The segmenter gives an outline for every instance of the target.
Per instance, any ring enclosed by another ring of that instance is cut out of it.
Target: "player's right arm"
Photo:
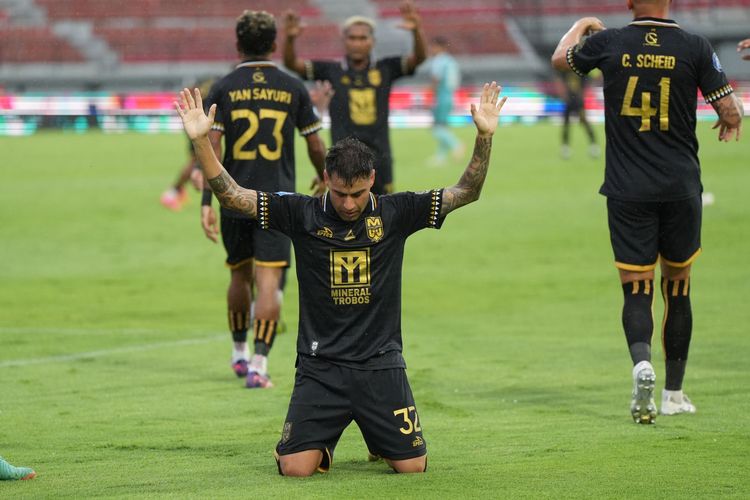
[[[196,156],[203,167],[205,178],[222,206],[228,209],[243,213],[255,219],[257,215],[257,191],[240,187],[222,166],[215,153],[209,137],[209,133],[213,124],[216,111],[216,103],[211,106],[207,116],[203,110],[202,97],[198,88],[194,89],[194,95],[186,88],[181,91],[181,103],[177,101],[174,102],[177,111],[182,120],[185,131],[193,144]]]
[[[570,29],[561,39],[551,58],[552,66],[556,69],[562,71],[570,71],[571,68],[568,62],[568,52],[570,48],[579,44],[584,36],[589,35],[603,30],[606,28],[600,19],[593,17],[587,17],[577,20]]]
[[[473,154],[470,161],[457,184],[443,190],[442,201],[440,216],[444,217],[452,211],[474,201],[478,200],[488,171],[493,136],[498,122],[498,117],[507,97],[503,97],[498,104],[498,99],[501,89],[496,82],[484,85],[480,99],[479,106],[471,105],[471,113],[477,132]]]
[[[289,69],[295,72],[301,76],[305,76],[305,64],[304,60],[297,56],[295,46],[296,38],[302,33],[302,25],[299,15],[294,11],[289,9],[284,14],[285,46],[284,44],[283,57],[284,65]]]
[[[719,128],[719,140],[725,142],[729,142],[734,135],[737,141],[740,139],[741,128],[741,124],[744,113],[744,108],[741,99],[733,92],[711,103],[719,117],[716,123],[712,128],[714,129]]]

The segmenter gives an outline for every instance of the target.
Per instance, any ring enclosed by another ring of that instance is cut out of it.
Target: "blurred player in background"
[[[224,165],[234,180],[243,187],[274,192],[295,192],[295,160],[294,151],[295,127],[305,137],[308,155],[318,174],[314,183],[320,189],[325,156],[325,147],[318,133],[322,126],[313,109],[308,92],[299,80],[281,71],[269,58],[275,48],[276,26],[274,16],[264,11],[245,11],[238,19],[236,26],[237,46],[242,62],[229,74],[214,84],[205,105],[217,104],[216,116],[210,137],[217,157],[222,157],[221,137],[225,139]],[[227,254],[226,264],[230,269],[231,278],[227,296],[229,324],[234,343],[232,366],[238,377],[246,377],[247,388],[271,387],[267,369],[267,357],[276,336],[280,314],[280,287],[283,273],[290,263],[290,239],[278,232],[261,231],[256,222],[243,213],[221,208],[221,235]],[[204,193],[201,220],[205,235],[213,241],[217,240],[216,216],[211,204],[211,192],[209,188]],[[254,286],[257,291],[255,299],[253,327],[254,355],[250,359],[247,337],[251,324],[251,307]]]
[[[738,43],[737,51],[740,52],[750,48],[750,38],[743,40]],[[746,53],[741,56],[745,60],[750,60],[750,53]]]
[[[690,271],[693,262],[701,252],[702,189],[695,131],[698,88],[718,113],[719,140],[726,141],[739,137],[743,111],[711,46],[705,38],[685,32],[675,21],[668,19],[670,0],[627,0],[635,19],[623,29],[605,29],[600,20],[589,17],[577,21],[560,42],[552,58],[553,67],[560,70],[572,70],[582,76],[597,67],[603,72],[607,143],[605,180],[600,193],[606,196],[612,247],[624,294],[622,321],[633,365],[632,418],[638,423],[653,423],[657,414],[654,399],[655,375],[651,362],[652,314],[655,268],[661,264],[661,291],[665,304],[662,337],[666,366],[666,378],[659,412],[663,415],[695,412],[696,408],[683,392],[682,388],[692,331]]]
[[[394,470],[401,473],[425,472],[427,451],[415,402],[406,374],[401,335],[401,289],[404,246],[409,235],[424,228],[440,228],[447,214],[479,199],[489,167],[492,139],[505,98],[498,101],[500,89],[495,82],[484,85],[478,107],[472,104],[471,113],[477,131],[473,154],[457,184],[442,189],[377,196],[370,192],[374,182],[373,153],[361,142],[353,138],[343,139],[328,150],[324,177],[328,190],[322,199],[290,193],[271,193],[241,188],[221,166],[207,138],[216,108],[211,106],[206,117],[199,92],[184,91],[176,107],[210,184],[222,204],[256,219],[262,229],[278,229],[294,239],[299,287],[300,314],[295,385],[276,455],[280,473],[289,476],[307,476],[330,468],[336,444],[346,427],[355,420],[372,451],[383,457]]]
[[[433,134],[438,143],[438,149],[431,163],[437,166],[444,165],[449,154],[455,159],[459,159],[465,151],[463,145],[450,130],[448,120],[454,104],[454,94],[460,85],[461,77],[460,68],[456,60],[449,52],[449,42],[445,37],[437,36],[431,40],[430,49],[432,57],[430,64],[431,89],[433,93]]]
[[[1,457],[0,458],[0,480],[28,480],[32,479],[37,475],[33,469],[26,467],[17,467],[10,464]]]
[[[187,163],[181,169],[175,182],[170,188],[163,192],[160,198],[161,205],[171,210],[176,211],[181,210],[188,199],[188,194],[184,186],[190,181],[197,191],[203,190],[203,179],[200,167],[195,157],[192,144],[188,140],[189,156]],[[200,89],[203,95],[208,95],[209,90],[216,79],[211,78],[199,81],[193,86]]]
[[[561,156],[564,159],[570,159],[572,152],[570,145],[570,119],[572,114],[576,114],[589,139],[589,155],[594,158],[598,157],[600,153],[600,149],[597,143],[592,127],[587,118],[584,101],[586,87],[588,78],[580,76],[574,72],[570,71],[564,71],[559,73],[563,88],[564,105]]]
[[[335,92],[330,104],[332,142],[351,136],[356,137],[370,147],[376,154],[376,178],[373,192],[380,194],[392,191],[393,174],[388,122],[390,92],[393,81],[405,75],[413,74],[417,66],[425,60],[426,52],[420,19],[412,2],[406,1],[401,6],[403,21],[400,27],[413,32],[414,46],[412,55],[401,57],[391,57],[375,60],[371,56],[375,41],[374,35],[375,23],[369,18],[357,16],[348,19],[343,25],[343,39],[346,59],[341,62],[335,61],[303,60],[297,56],[295,44],[302,31],[302,27],[299,16],[294,11],[288,11],[285,16],[285,32],[284,65],[307,80],[326,80],[330,82]]]

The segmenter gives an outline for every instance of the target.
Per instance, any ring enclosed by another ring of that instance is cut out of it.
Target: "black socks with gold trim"
[[[662,294],[665,304],[664,318],[662,332],[662,338],[666,362],[666,371],[665,390],[681,390],[692,333],[692,314],[690,298],[690,279],[673,281],[662,278],[661,283]]]
[[[274,320],[254,319],[254,345],[255,353],[260,355],[267,356],[273,344],[277,331],[277,326],[278,322]]]
[[[624,302],[622,313],[622,321],[632,361],[634,365],[642,361],[651,361],[651,340],[653,333],[653,323],[652,308],[654,292],[653,287],[653,280],[640,280],[623,284]]]
[[[240,312],[228,310],[229,327],[232,334],[233,341],[239,343],[243,343],[247,341],[247,335],[249,328],[250,311],[246,311]]]

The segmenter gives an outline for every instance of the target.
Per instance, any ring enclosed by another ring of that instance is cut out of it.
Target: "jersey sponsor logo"
[[[368,304],[370,300],[370,286],[371,282],[370,261],[370,248],[358,250],[344,250],[330,249],[330,267],[331,295],[336,305]]]
[[[262,71],[258,70],[252,74],[252,79],[254,83],[267,83],[265,76],[265,75]]]
[[[323,228],[318,230],[316,234],[323,237],[328,238],[333,238],[333,233],[331,229],[325,226]]]
[[[349,105],[350,117],[353,123],[357,125],[373,125],[376,121],[376,97],[374,88],[365,88],[361,89],[349,89]]]
[[[382,220],[378,215],[374,217],[366,217],[365,222],[367,231],[367,235],[369,239],[373,242],[378,242],[383,238],[384,234],[384,230]]]
[[[381,85],[380,84],[382,83],[382,78],[380,70],[376,69],[370,69],[368,73],[368,79],[371,85],[376,87]]]
[[[355,237],[355,236],[352,230],[353,229],[350,229],[344,238],[344,241],[350,241],[356,238]]]
[[[645,34],[645,41],[644,46],[659,47],[661,46],[658,42],[658,35],[655,30],[653,30]]]
[[[723,68],[722,67],[719,59],[715,51],[712,55],[712,63],[715,70],[719,72],[723,72]]]

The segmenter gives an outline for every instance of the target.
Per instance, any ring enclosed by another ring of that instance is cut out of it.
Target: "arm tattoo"
[[[208,183],[223,207],[246,214],[253,218],[257,217],[257,191],[243,188],[238,185],[227,172],[223,169],[220,175],[211,179],[208,179]]]
[[[744,111],[742,101],[733,93],[712,103],[721,121],[728,125],[736,126],[741,122]]]
[[[444,190],[442,199],[441,214],[443,216],[460,207],[477,200],[479,196],[488,171],[492,142],[492,137],[477,137],[472,157],[460,179],[457,184]]]

